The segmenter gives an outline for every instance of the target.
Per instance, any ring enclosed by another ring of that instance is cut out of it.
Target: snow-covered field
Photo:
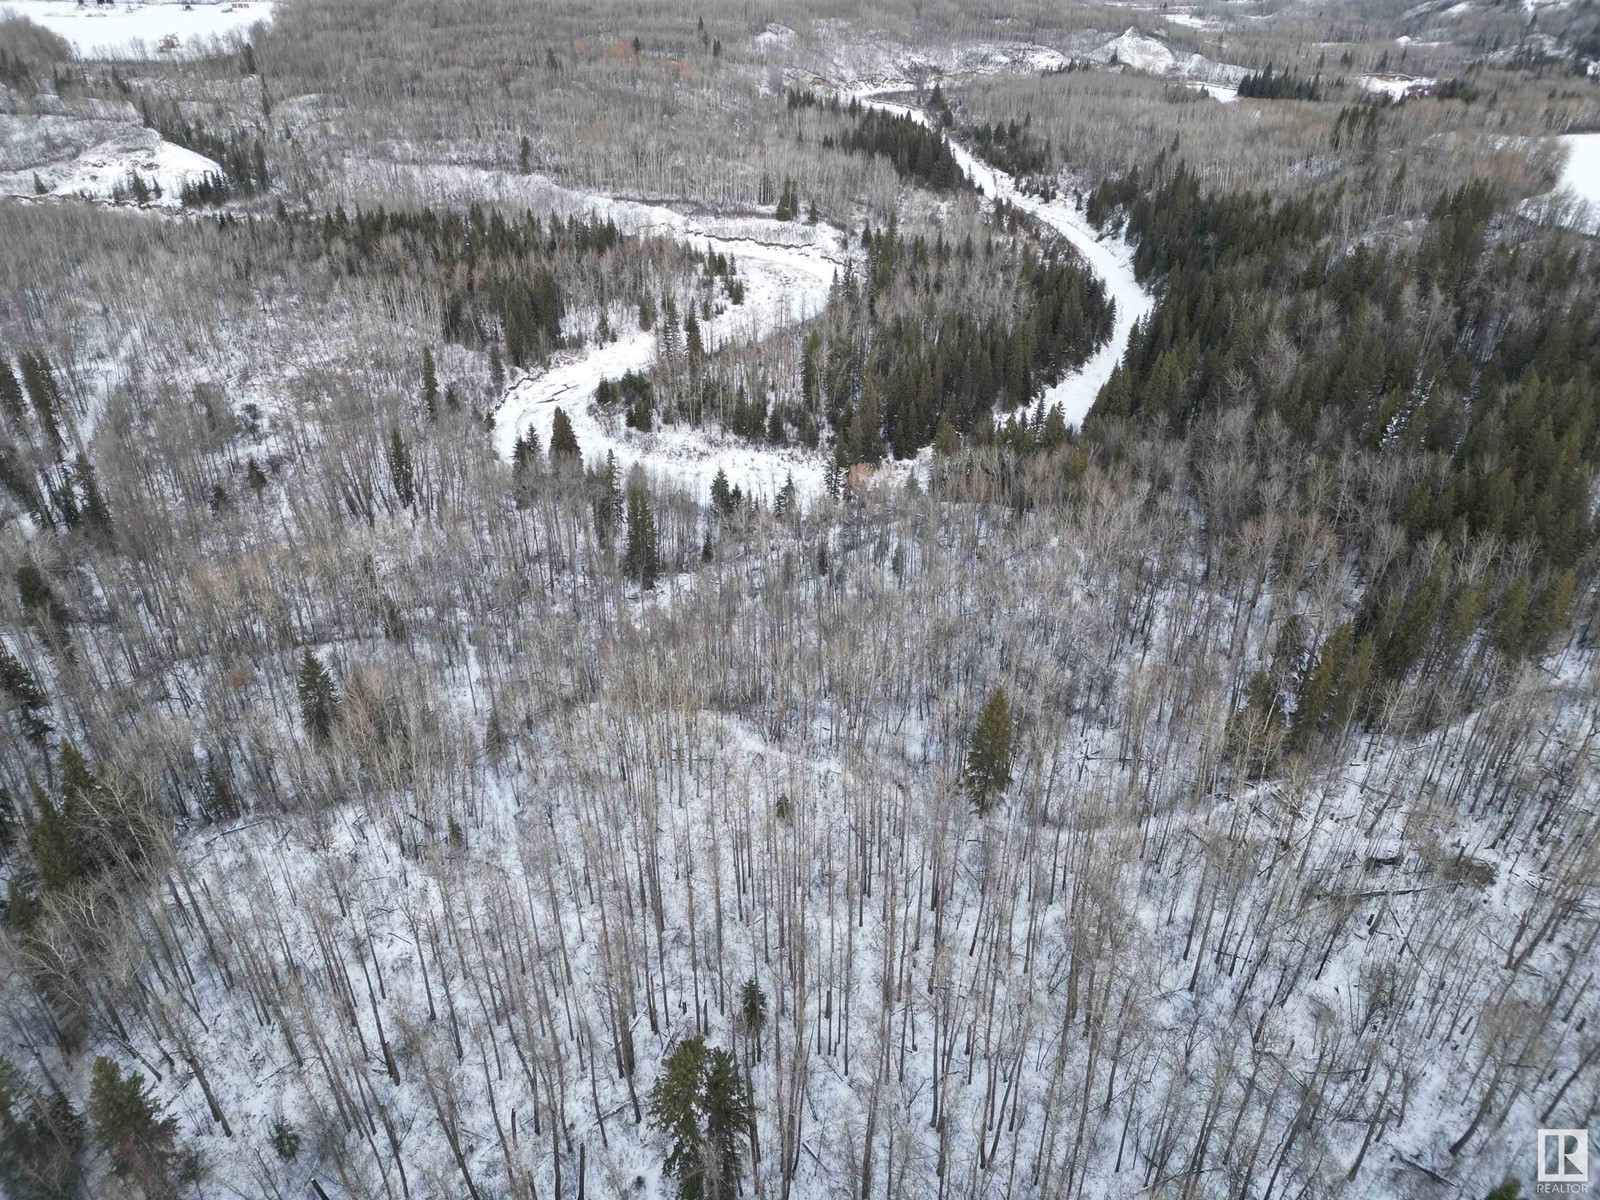
[[[1585,202],[1600,209],[1600,132],[1562,136],[1559,140],[1567,153],[1558,190],[1565,191]]]
[[[125,192],[134,173],[147,186],[154,182],[162,193],[149,201],[164,206],[178,206],[183,183],[222,172],[217,162],[162,139],[157,132],[133,121],[131,109],[124,120],[106,120],[64,116],[0,115],[0,194],[30,196],[44,194],[110,200],[119,189]]]
[[[216,40],[242,33],[257,22],[271,20],[273,0],[238,0],[210,3],[197,1],[191,4],[173,2],[102,5],[81,5],[71,0],[7,0],[0,8],[27,18],[66,39],[80,57],[103,59],[144,59],[168,52],[192,57],[208,53]],[[163,41],[169,37],[177,40],[175,49],[163,50]]]

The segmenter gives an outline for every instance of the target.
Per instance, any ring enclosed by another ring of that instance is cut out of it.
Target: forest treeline
[[[1595,268],[1588,245],[1514,225],[1492,184],[1474,180],[1438,197],[1414,242],[1338,245],[1331,235],[1337,194],[1287,198],[1206,191],[1179,159],[1162,156],[1146,174],[1103,182],[1090,197],[1088,215],[1102,225],[1122,219],[1137,245],[1135,267],[1160,295],[1090,417],[1103,436],[1125,419],[1181,437],[1230,409],[1279,432],[1301,462],[1291,497],[1298,508],[1321,512],[1368,564],[1362,598],[1348,623],[1329,630],[1312,667],[1302,673],[1270,665],[1244,701],[1249,727],[1275,747],[1255,763],[1262,770],[1285,742],[1304,744],[1320,725],[1371,713],[1387,686],[1463,686],[1470,705],[1486,693],[1479,635],[1512,657],[1541,654],[1566,623],[1569,605],[1591,578],[1595,525],[1591,510],[1600,390],[1592,365],[1600,351],[1600,319],[1582,298]],[[1369,499],[1392,526],[1352,519],[1337,463],[1355,448],[1388,477]],[[1335,692],[1350,709],[1345,717],[1328,717]]]
[[[970,186],[939,131],[929,128],[909,114],[887,112],[864,104],[855,96],[844,102],[838,96],[818,97],[813,91],[791,88],[786,91],[786,105],[791,110],[814,108],[849,119],[849,127],[841,134],[824,133],[820,143],[825,151],[836,147],[850,154],[876,155],[890,161],[897,174],[939,191]]]

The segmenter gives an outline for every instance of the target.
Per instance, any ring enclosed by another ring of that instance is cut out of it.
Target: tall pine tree
[[[316,744],[325,745],[330,741],[337,718],[337,693],[330,674],[317,657],[308,648],[304,653],[298,676],[297,687],[303,726]]]
[[[415,498],[414,474],[411,453],[397,425],[391,428],[387,456],[392,485],[399,503],[404,508],[411,508]]]
[[[563,460],[574,461],[581,461],[581,450],[570,420],[563,408],[558,407],[553,414],[550,447],[550,456],[553,463]]]
[[[659,576],[661,565],[654,518],[647,495],[642,485],[636,484],[629,488],[627,500],[628,534],[623,566],[626,576],[645,590],[653,589]]]
[[[681,1041],[668,1057],[651,1095],[651,1122],[668,1136],[669,1148],[664,1166],[676,1178],[680,1200],[732,1200],[738,1193],[742,1171],[741,1150],[752,1116],[748,1090],[731,1052],[708,1047],[699,1036]]]
[[[986,814],[1011,782],[1012,742],[1012,720],[1008,697],[1003,686],[997,686],[984,708],[970,736],[964,782],[974,805],[980,815]]]

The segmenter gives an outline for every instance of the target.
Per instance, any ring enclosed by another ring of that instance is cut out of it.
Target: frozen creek
[[[510,385],[496,419],[495,442],[497,453],[508,459],[518,439],[531,427],[547,448],[556,409],[565,410],[587,462],[613,451],[624,471],[638,463],[647,474],[703,495],[720,469],[734,485],[769,501],[790,477],[803,501],[823,492],[825,459],[815,452],[760,446],[709,428],[670,427],[646,435],[624,427],[620,414],[601,413],[593,400],[600,381],[647,368],[658,354],[657,334],[634,330],[613,342],[559,357],[546,371],[518,378]],[[733,255],[746,290],[745,303],[728,308],[702,327],[708,351],[736,340],[756,340],[817,315],[826,304],[835,273],[846,265],[849,241],[838,229],[761,219],[720,220],[688,217],[668,208],[593,196],[591,207],[629,233],[675,237],[698,250]],[[1045,405],[1060,404],[1070,425],[1079,426],[1122,356],[1135,323],[1150,311],[1152,299],[1133,277],[1131,248],[1119,238],[1100,239],[1069,200],[1044,202],[1021,191],[1013,177],[984,163],[947,137],[958,164],[988,199],[1003,199],[1038,218],[1067,238],[1106,287],[1117,308],[1112,336],[1085,364],[1044,393]],[[921,111],[858,90],[861,103],[929,123]]]

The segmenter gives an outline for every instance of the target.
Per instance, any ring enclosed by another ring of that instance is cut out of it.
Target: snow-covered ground
[[[797,80],[850,80],[884,91],[907,91],[944,77],[1028,73],[1063,69],[1070,59],[1059,50],[1033,42],[979,42],[937,46],[913,46],[885,37],[868,37],[842,40],[828,49],[807,51],[797,47],[794,32],[785,27],[770,25],[751,39],[751,48],[770,59],[789,63]]]
[[[217,39],[246,31],[252,24],[271,19],[273,0],[239,0],[211,3],[196,0],[191,4],[173,2],[102,5],[81,5],[72,0],[7,0],[0,8],[27,18],[66,39],[80,57],[103,59],[145,59],[165,53],[192,56],[208,53]],[[162,44],[169,37],[177,39],[177,48],[163,51]]]
[[[1120,238],[1099,236],[1070,199],[1043,201],[1019,189],[1013,177],[979,160],[960,144],[950,141],[952,153],[967,176],[991,199],[1002,199],[1039,219],[1064,236],[1080,253],[1091,270],[1101,279],[1116,308],[1112,336],[1079,370],[1070,374],[1044,393],[1045,406],[1060,404],[1068,424],[1079,426],[1122,357],[1135,324],[1153,308],[1153,297],[1136,281],[1132,266],[1133,248]],[[855,91],[862,101],[892,113],[909,115],[927,124],[921,110],[877,98],[875,89],[868,88]]]
[[[1204,30],[1220,28],[1220,23],[1214,19],[1201,17],[1185,12],[1168,12],[1163,14],[1164,19],[1169,23],[1193,29]]]
[[[1361,76],[1359,82],[1366,90],[1387,96],[1395,100],[1399,100],[1414,92],[1426,91],[1432,88],[1436,81],[1430,78],[1421,78],[1395,74]]]
[[[183,183],[222,172],[215,161],[162,139],[155,131],[130,120],[104,120],[62,116],[0,115],[0,194],[33,196],[43,187],[45,194],[109,200],[120,187],[125,193],[134,173],[147,185],[157,183],[161,194],[149,202],[167,206],[178,206]]]
[[[1142,32],[1136,27],[1130,27],[1124,33],[1101,44],[1088,55],[1090,61],[1100,65],[1122,67],[1151,74],[1176,76],[1191,80],[1234,85],[1248,73],[1241,67],[1213,61],[1198,53],[1185,54],[1175,50],[1160,38]]]

